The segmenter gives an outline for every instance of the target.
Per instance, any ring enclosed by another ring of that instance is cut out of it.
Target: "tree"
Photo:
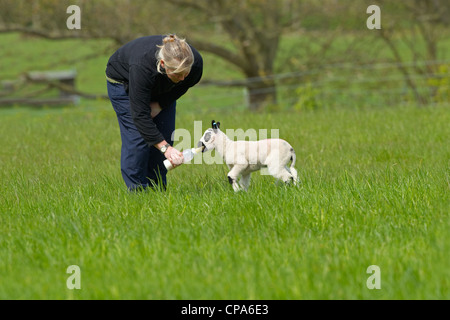
[[[189,36],[189,40],[198,50],[210,52],[226,60],[240,69],[248,80],[244,83],[248,90],[251,110],[260,110],[266,103],[276,103],[276,93],[274,80],[271,76],[274,71],[274,63],[280,39],[284,30],[298,23],[297,16],[293,13],[301,1],[296,0],[251,0],[233,1],[217,0],[213,1],[201,0],[177,0],[161,1],[127,0],[107,1],[103,0],[91,1],[80,0],[76,1],[35,0],[31,2],[22,0],[14,1],[0,0],[2,10],[0,14],[0,32],[9,32],[14,31],[52,39],[77,38],[111,38],[118,44],[122,44],[140,35],[159,33],[163,30],[173,30],[173,26],[185,26],[187,30],[194,25],[213,23],[221,26],[222,30],[228,35],[229,43],[225,44],[204,37],[204,32]],[[67,16],[65,8],[71,4],[76,4],[82,7],[83,27],[78,31],[70,31],[63,28]]]
[[[274,72],[274,63],[280,39],[284,29],[292,22],[288,19],[283,19],[292,1],[265,0],[261,1],[249,0],[236,2],[223,0],[212,1],[200,0],[169,0],[174,4],[193,8],[219,24],[227,34],[233,48],[203,40],[199,37],[190,40],[198,49],[210,52],[226,60],[239,68],[249,81],[245,83],[248,90],[251,110],[260,110],[266,103],[276,103],[276,93],[274,80],[270,77]]]
[[[439,63],[435,63],[440,59],[440,54],[438,50],[438,45],[440,41],[448,37],[448,30],[444,30],[449,26],[449,13],[448,1],[444,0],[412,0],[410,1],[400,1],[394,4],[389,3],[393,8],[389,11],[394,13],[387,17],[383,18],[384,25],[379,34],[391,51],[404,77],[406,83],[410,89],[414,92],[415,100],[424,105],[430,102],[430,97],[433,98],[439,91],[439,86],[432,86],[432,92],[421,93],[419,89],[421,85],[417,80],[413,78],[411,72],[404,64],[405,60],[412,61],[414,66],[413,71],[427,78],[427,83],[433,83],[433,77],[441,72]],[[405,58],[400,49],[401,46],[406,46],[411,57]],[[396,12],[402,12],[401,17],[394,17]],[[424,61],[429,62],[421,65],[415,63],[419,61]],[[387,0],[382,0],[381,4],[387,4]],[[420,43],[424,43],[426,45],[421,47]]]
[[[236,84],[247,88],[250,110],[262,110],[266,105],[276,104],[277,98],[276,81],[274,77],[276,61],[281,38],[287,32],[297,31],[301,34],[306,31],[302,28],[304,17],[315,17],[316,23],[323,32],[310,43],[303,45],[302,50],[308,53],[308,57],[299,62],[302,68],[323,64],[323,55],[328,52],[340,28],[328,24],[327,18],[342,15],[353,4],[339,2],[335,0],[323,0],[319,2],[315,0],[241,0],[237,1],[215,0],[169,0],[165,1],[149,0],[31,0],[0,0],[0,32],[15,32],[53,39],[80,38],[101,38],[112,39],[117,46],[143,35],[173,32],[186,37],[198,50],[211,53],[225,60],[239,69],[245,78]],[[82,7],[82,30],[69,30],[65,27],[67,17],[66,8],[73,4]],[[298,48],[292,48],[288,55],[295,57],[298,53]],[[347,59],[348,55],[333,55],[333,59]],[[283,65],[288,68],[291,60],[288,56]],[[313,46],[321,48],[312,50]]]

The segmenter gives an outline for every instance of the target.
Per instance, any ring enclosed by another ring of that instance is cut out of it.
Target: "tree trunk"
[[[248,106],[250,111],[260,111],[264,110],[267,106],[276,104],[277,102],[276,85],[274,79],[267,79],[265,80],[258,80],[253,83],[251,83],[246,86],[247,90]]]

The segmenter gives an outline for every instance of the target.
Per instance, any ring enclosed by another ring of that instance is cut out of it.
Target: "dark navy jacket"
[[[188,76],[182,81],[176,84],[171,81],[167,76],[162,74],[157,71],[157,59],[156,55],[159,49],[156,45],[162,45],[164,36],[159,35],[138,38],[126,44],[117,50],[109,59],[106,70],[106,75],[110,78],[124,83],[130,99],[130,107],[133,120],[137,128],[148,145],[151,146],[165,140],[157,128],[151,117],[150,102],[159,102],[162,109],[170,105],[186,93],[188,89],[198,83],[202,77],[203,67],[203,61],[201,56],[197,50],[191,46],[194,56],[194,63]]]

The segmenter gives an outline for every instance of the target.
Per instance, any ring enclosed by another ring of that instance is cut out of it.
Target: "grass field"
[[[288,187],[275,183],[272,177],[253,174],[249,192],[234,193],[227,180],[225,165],[186,165],[169,172],[167,192],[128,193],[120,175],[120,136],[116,117],[108,101],[81,100],[78,106],[54,109],[44,108],[36,110],[19,106],[0,110],[0,299],[450,299],[449,239],[450,115],[448,105],[423,107],[403,106],[376,108],[350,101],[343,108],[323,107],[316,110],[261,113],[248,113],[239,101],[241,90],[198,87],[180,100],[177,113],[177,127],[190,131],[192,144],[196,143],[193,121],[203,121],[203,131],[214,119],[221,122],[223,129],[279,129],[279,135],[293,144],[297,154],[297,168],[302,184],[297,187]],[[13,34],[0,36],[0,58],[6,67],[0,70],[0,79],[15,79],[22,71],[75,68],[78,72],[77,88],[88,93],[105,93],[104,70],[108,55],[84,59],[109,44],[101,41],[80,42],[75,40],[56,42],[21,37]],[[235,79],[243,76],[222,62],[205,53],[205,78]],[[81,290],[68,290],[66,269],[72,265],[80,266]],[[381,273],[381,289],[367,289],[366,282],[370,275],[366,271],[371,264],[379,266]]]
[[[251,114],[240,112],[195,113],[179,106],[176,126],[192,132],[194,120],[203,121],[205,130],[212,117],[221,122],[223,128],[280,129],[280,136],[291,142],[297,153],[297,166],[302,183],[298,188],[279,185],[269,176],[254,175],[248,192],[234,193],[227,182],[225,165],[186,165],[169,172],[169,189],[165,192],[128,193],[121,178],[119,167],[120,138],[115,115],[108,103],[83,101],[80,106],[73,108],[34,110],[19,108],[0,111],[0,182],[0,299],[448,299],[450,272],[448,267],[449,237],[449,110],[445,107],[422,108],[410,107],[373,109],[351,108],[292,113]],[[66,268],[75,264],[81,269],[81,290],[68,290]],[[381,289],[368,290],[366,268],[375,264],[381,269]]]

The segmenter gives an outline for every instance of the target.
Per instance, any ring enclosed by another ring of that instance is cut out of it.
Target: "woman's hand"
[[[182,164],[184,160],[183,154],[179,151],[171,146],[170,146],[164,154],[164,155],[172,164],[174,168]]]

